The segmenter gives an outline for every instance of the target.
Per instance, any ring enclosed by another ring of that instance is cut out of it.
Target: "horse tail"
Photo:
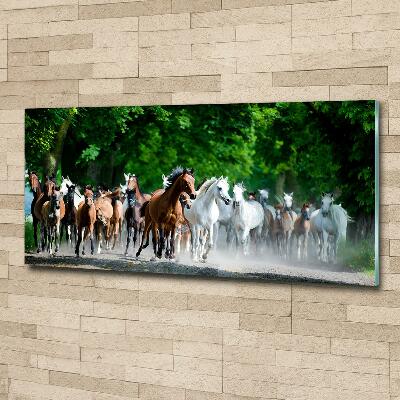
[[[140,211],[140,216],[143,217],[145,216],[146,207],[147,207],[150,201],[147,201],[143,203],[143,204],[140,208],[139,213]]]

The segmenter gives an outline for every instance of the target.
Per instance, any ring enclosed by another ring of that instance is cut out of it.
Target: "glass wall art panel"
[[[373,286],[379,284],[378,252],[379,168],[379,103],[372,101],[363,101],[151,106],[130,106],[94,108],[26,109],[25,128],[25,259],[28,266],[35,268],[101,269],[133,273],[166,274],[265,281],[312,282]]]

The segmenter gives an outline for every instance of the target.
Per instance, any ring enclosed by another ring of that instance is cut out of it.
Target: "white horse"
[[[196,199],[193,201],[190,209],[185,210],[185,216],[190,225],[192,237],[192,257],[194,261],[203,260],[207,258],[209,250],[214,246],[215,239],[214,230],[214,224],[218,221],[219,215],[219,209],[217,203],[217,199],[222,199],[226,205],[230,203],[231,199],[229,195],[229,185],[227,179],[221,176],[220,178],[213,177],[205,182],[198,190]]]
[[[317,246],[319,247],[318,252],[318,258],[324,262],[335,262],[336,260],[338,245],[340,241],[346,241],[347,231],[347,224],[352,221],[347,212],[342,206],[333,204],[334,200],[333,193],[322,193],[321,208],[313,212],[310,219],[311,231]],[[329,245],[332,240],[331,246]]]
[[[83,195],[80,192],[77,185],[72,182],[69,178],[68,175],[66,178],[62,177],[62,182],[60,187],[60,191],[64,193],[68,193],[68,188],[73,185],[75,186],[74,199],[74,205],[77,210],[79,205],[84,199]]]
[[[264,217],[264,210],[260,203],[254,200],[244,200],[243,193],[247,190],[242,184],[236,184],[233,189],[233,201],[232,224],[235,233],[236,241],[240,241],[243,246],[244,255],[249,254],[249,235],[251,230],[255,230],[256,238],[256,242],[260,239],[263,227]]]

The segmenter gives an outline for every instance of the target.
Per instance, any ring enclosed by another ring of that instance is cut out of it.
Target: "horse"
[[[175,234],[176,249],[176,253],[179,254],[181,253],[181,246],[185,252],[189,252],[190,250],[191,235],[189,223],[185,217],[185,222],[178,226],[177,226]],[[190,209],[192,205],[192,202],[190,198],[186,193],[182,193],[179,198],[182,208],[183,215],[185,214],[185,210]]]
[[[72,233],[74,236],[74,243],[76,246],[77,236],[76,219],[77,209],[75,205],[75,200],[76,192],[75,194],[76,187],[74,184],[70,185],[66,183],[67,192],[64,203],[65,203],[65,213],[64,217],[61,221],[61,225],[60,242],[63,235],[63,230],[65,227],[66,234],[66,238],[70,245],[72,245]]]
[[[69,193],[69,187],[74,186],[73,197],[73,203],[75,208],[78,209],[79,204],[80,204],[83,199],[83,197],[78,188],[78,186],[71,181],[68,176],[65,179],[62,175],[62,181],[60,187],[60,189],[64,194]]]
[[[48,236],[47,241],[47,249],[50,255],[54,254],[53,253],[53,242],[55,245],[55,252],[58,252],[59,246],[59,242],[60,224],[65,214],[65,208],[63,198],[63,193],[58,189],[60,188],[55,186],[49,200],[44,203],[42,207],[42,220]]]
[[[193,170],[180,167],[176,167],[168,177],[168,184],[165,189],[156,190],[152,195],[149,201],[145,202],[140,210],[141,216],[145,215],[145,225],[144,232],[141,239],[141,243],[136,255],[138,258],[143,248],[147,248],[150,228],[152,229],[153,239],[154,261],[155,257],[161,258],[165,245],[165,231],[167,228],[170,232],[170,251],[169,258],[174,259],[175,245],[174,243],[176,227],[184,221],[181,205],[179,199],[180,195],[184,192],[188,194],[192,200],[196,198]],[[146,239],[146,244],[143,243]]]
[[[233,190],[234,195],[233,198],[233,202],[232,223],[235,234],[236,243],[240,242],[243,247],[244,256],[249,254],[249,238],[250,231],[254,230],[256,245],[261,237],[264,219],[264,212],[260,203],[254,200],[245,200],[243,194],[246,190],[243,184],[235,184]]]
[[[112,250],[116,249],[115,248],[116,242],[118,237],[121,245],[122,245],[122,229],[123,211],[123,207],[121,199],[121,188],[116,188],[113,192],[105,195],[105,197],[110,198],[113,211],[110,221],[111,236],[115,239],[113,241]]]
[[[47,243],[47,231],[45,226],[43,222],[42,209],[45,202],[49,201],[53,193],[55,186],[54,177],[46,176],[46,180],[44,184],[43,192],[39,195],[34,205],[34,211],[33,209],[34,214],[33,214],[40,224],[41,241],[37,248],[37,252],[44,251]]]
[[[272,233],[274,225],[274,221],[276,213],[276,209],[268,203],[269,195],[269,189],[259,189],[257,199],[262,206],[264,211],[264,224],[262,233],[262,237],[266,242],[268,246],[268,244],[273,245],[273,238]]]
[[[283,207],[281,204],[277,204],[274,208],[275,212],[274,211],[275,216],[273,220],[273,224],[271,230],[271,234],[272,242],[274,243],[275,247],[276,254],[283,258],[284,252],[285,232],[284,228],[282,214],[283,216]]]
[[[124,218],[127,230],[127,240],[126,244],[125,255],[127,255],[130,242],[133,235],[133,246],[134,248],[137,238],[137,233],[138,231],[136,222],[135,203],[136,202],[135,195],[135,191],[132,189],[126,189],[126,198],[124,202],[124,207],[127,203],[127,207],[124,214]]]
[[[334,196],[333,193],[321,193],[321,208],[313,212],[310,219],[311,231],[318,249],[317,253],[319,259],[323,262],[336,262],[337,252],[338,245],[340,241],[346,241],[347,231],[347,226],[348,222],[352,222],[352,218],[348,214],[346,210],[340,205],[333,204],[334,200]]]
[[[111,223],[110,221],[113,215],[113,209],[110,198],[106,197],[106,192],[98,188],[97,195],[96,199],[94,201],[96,212],[96,216],[95,229],[97,240],[97,254],[100,254],[101,252],[103,241],[103,236],[104,234],[106,248],[108,251],[110,247],[111,227]]]
[[[140,240],[141,235],[144,229],[144,219],[140,215],[140,209],[143,204],[151,198],[151,194],[142,193],[140,189],[138,178],[135,174],[130,174],[128,175],[124,174],[126,181],[126,185],[125,194],[127,190],[133,190],[135,198],[134,207],[134,220],[132,221],[133,225],[133,247],[135,247],[137,238]],[[123,201],[123,216],[125,216],[129,205],[127,201]],[[124,224],[126,221],[124,219]],[[129,229],[127,226],[127,230]]]
[[[192,202],[192,207],[186,211],[185,216],[190,225],[192,238],[192,257],[194,261],[200,260],[205,261],[211,248],[214,246],[215,239],[214,230],[214,226],[219,217],[219,208],[216,200],[221,199],[227,206],[231,201],[229,194],[229,185],[227,179],[221,176],[220,178],[212,178],[206,181],[198,190],[196,200]]]
[[[38,245],[37,234],[37,227],[40,220],[41,219],[38,219],[34,212],[35,205],[39,197],[41,196],[42,192],[40,181],[35,171],[30,171],[29,173],[28,171],[28,176],[30,188],[33,194],[33,198],[31,204],[31,212],[33,224],[33,233],[35,246],[38,250],[39,249]]]
[[[304,203],[301,209],[300,214],[297,218],[294,223],[294,227],[293,232],[296,238],[297,242],[297,255],[298,259],[307,259],[308,253],[308,237],[310,229],[310,203]],[[302,246],[301,243],[301,238],[303,237]]]
[[[93,191],[91,186],[86,186],[84,193],[84,201],[81,202],[78,207],[77,214],[78,240],[76,244],[75,251],[76,256],[79,257],[79,248],[82,241],[83,241],[82,250],[82,255],[85,255],[85,242],[89,236],[90,240],[91,246],[91,253],[93,256],[94,250],[94,244],[93,239],[94,227],[96,220],[96,209],[93,198]]]
[[[283,206],[282,215],[284,227],[285,231],[284,230],[285,236],[284,240],[285,248],[285,257],[288,258],[291,256],[292,244],[292,238],[291,238],[294,226],[294,223],[297,218],[297,214],[293,209],[293,191],[289,194],[283,192]]]

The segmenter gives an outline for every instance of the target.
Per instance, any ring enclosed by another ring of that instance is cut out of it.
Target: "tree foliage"
[[[294,191],[297,204],[307,201],[316,202],[322,191],[334,191],[338,200],[343,203],[353,216],[373,214],[374,208],[374,101],[359,101],[355,102],[329,102],[176,106],[141,106],[102,108],[81,108],[71,113],[71,109],[48,109],[28,110],[26,114],[26,151],[27,167],[45,173],[47,153],[53,152],[61,125],[70,117],[70,122],[58,168],[58,175],[67,175],[80,185],[100,183],[113,186],[123,182],[123,171],[136,173],[144,190],[149,192],[161,186],[161,174],[167,174],[175,165],[194,167],[198,181],[205,177],[227,175],[231,182],[243,181],[250,191],[267,187],[278,194],[284,191]]]

